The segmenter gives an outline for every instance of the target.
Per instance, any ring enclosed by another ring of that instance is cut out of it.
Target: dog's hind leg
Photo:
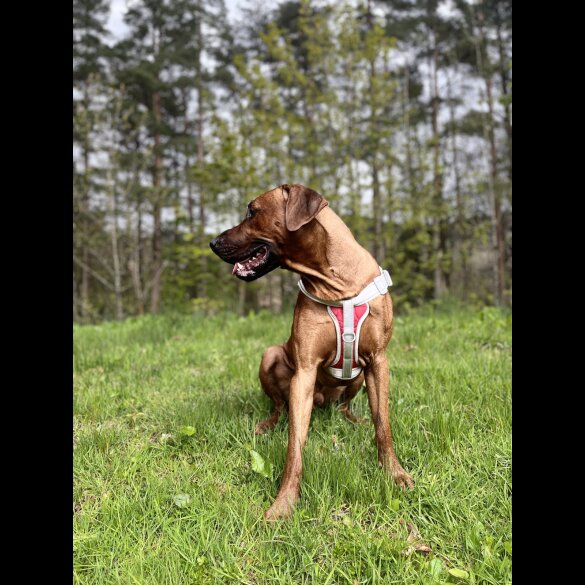
[[[362,373],[345,389],[340,399],[340,404],[338,408],[343,415],[351,422],[355,424],[359,424],[369,422],[364,417],[356,417],[352,412],[350,408],[350,403],[362,387],[364,383],[364,375]]]
[[[269,347],[263,355],[260,367],[259,376],[262,388],[266,394],[270,397],[274,404],[274,412],[270,417],[258,423],[255,428],[255,434],[262,434],[274,428],[278,421],[286,403],[288,402],[288,397],[290,385],[290,381],[294,372],[287,362],[284,345]]]

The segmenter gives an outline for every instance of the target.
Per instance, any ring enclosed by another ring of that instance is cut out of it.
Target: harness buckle
[[[342,338],[345,343],[352,343],[356,340],[356,336],[355,332],[347,332],[342,334]]]
[[[380,295],[382,295],[386,293],[388,288],[388,284],[386,279],[384,275],[380,275],[374,279],[374,283]]]

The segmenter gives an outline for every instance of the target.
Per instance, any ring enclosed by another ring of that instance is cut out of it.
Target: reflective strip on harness
[[[345,317],[344,307],[334,307],[328,306],[327,310],[334,324],[336,333],[336,353],[332,365],[326,369],[330,374],[339,379],[350,379],[354,378],[361,373],[362,368],[358,365],[358,350],[361,327],[365,319],[369,313],[369,303],[353,306],[348,302],[349,307],[349,319]]]

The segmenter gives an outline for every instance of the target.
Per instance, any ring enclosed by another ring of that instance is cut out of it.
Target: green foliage
[[[460,579],[465,579],[465,580],[469,578],[469,574],[467,571],[457,568],[452,568],[448,570],[449,574],[450,574]]]
[[[191,501],[191,496],[187,494],[179,494],[173,497],[173,502],[178,509],[186,508]]]
[[[269,479],[273,478],[272,477],[273,471],[273,464],[265,459],[256,451],[251,449],[250,451],[251,459],[251,466],[253,471]]]

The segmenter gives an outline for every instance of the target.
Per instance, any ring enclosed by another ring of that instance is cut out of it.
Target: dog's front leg
[[[414,483],[412,476],[405,471],[399,462],[394,449],[389,417],[388,393],[389,379],[389,372],[387,358],[384,350],[373,356],[365,371],[366,386],[375,429],[379,463],[393,479],[396,484],[403,488],[414,488]]]
[[[313,395],[316,378],[316,369],[297,369],[291,380],[289,398],[289,424],[287,453],[283,476],[278,494],[274,502],[265,514],[267,520],[275,520],[288,517],[292,514],[293,508],[299,498],[300,481],[302,472],[302,450],[307,437],[313,403]]]

